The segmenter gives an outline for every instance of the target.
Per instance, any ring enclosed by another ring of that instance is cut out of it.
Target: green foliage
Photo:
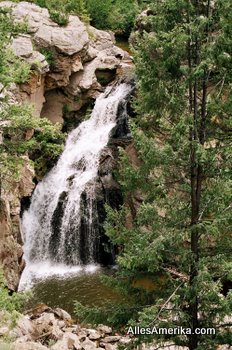
[[[56,125],[52,125],[49,121],[35,117],[32,106],[24,105],[10,104],[6,98],[1,101],[0,116],[0,132],[2,139],[0,146],[0,189],[4,188],[9,189],[13,181],[18,180],[20,175],[20,171],[25,162],[22,156],[29,152],[29,154],[35,161],[35,165],[38,175],[44,175],[48,162],[54,163],[63,148],[64,135],[61,133],[60,126]],[[9,48],[12,38],[18,33],[26,30],[25,24],[14,23],[9,11],[4,9],[0,9],[0,54],[1,58],[0,65],[0,81],[6,87],[11,83],[22,83],[27,80],[30,72],[30,66],[14,55]],[[53,54],[47,51],[43,51],[52,65]],[[27,131],[32,131],[31,137],[27,137]],[[35,131],[33,136],[33,130]]]
[[[19,83],[23,83],[27,81],[30,73],[30,65],[21,59],[15,56],[13,52],[8,48],[11,42],[13,37],[20,33],[25,32],[27,27],[25,23],[14,23],[9,10],[0,8],[0,55],[1,59],[0,64],[0,83],[6,86],[13,82]]]
[[[58,10],[50,9],[50,18],[55,22],[61,26],[66,26],[68,23],[68,15],[65,13],[60,12],[60,10]]]
[[[17,293],[13,293],[13,295],[9,295],[8,289],[7,289],[3,272],[2,267],[0,270],[0,309],[6,311],[10,312],[12,314],[16,315],[18,314],[16,313],[21,311],[24,304],[28,298],[28,295],[26,294]]]
[[[85,2],[84,0],[68,0],[64,2],[63,0],[32,0],[29,2],[33,2],[39,6],[47,8],[49,11],[51,19],[55,22],[62,26],[66,26],[68,23],[68,18],[70,14],[79,16],[84,22],[88,23],[89,21],[89,17],[86,9]]]
[[[25,161],[21,158],[27,151],[35,163],[35,168],[38,176],[43,176],[46,172],[48,163],[53,164],[63,149],[63,143],[66,135],[61,133],[61,126],[58,124],[54,125],[46,119],[33,116],[33,110],[32,106],[24,105],[10,105],[6,104],[0,111],[0,121],[3,121],[1,128],[3,135],[3,142],[0,146],[0,160],[2,177],[6,179],[12,179],[12,175],[14,173],[16,180],[20,174],[20,170]],[[32,136],[28,139],[26,138],[27,130],[35,130]],[[6,181],[6,185],[10,181]],[[4,187],[4,182],[2,184]]]
[[[95,26],[100,29],[110,29],[115,31],[119,31],[129,36],[130,33],[133,28],[135,19],[139,9],[137,2],[136,0],[130,0],[126,2],[121,0],[111,1],[113,0],[107,0],[103,2],[100,0],[86,0],[86,6],[91,19],[91,23]]]
[[[107,207],[108,217],[105,227],[107,234],[120,249],[118,260],[119,268],[113,284],[127,292],[128,296],[137,295],[137,305],[142,307],[124,321],[131,325],[166,327],[182,326],[194,329],[198,327],[212,327],[217,329],[216,336],[172,336],[172,340],[191,349],[216,349],[219,344],[227,343],[232,345],[229,327],[224,324],[226,315],[232,315],[232,292],[222,295],[222,284],[226,281],[231,281],[231,234],[232,230],[231,209],[231,192],[232,188],[231,167],[231,127],[232,33],[232,10],[229,1],[200,2],[165,0],[154,2],[151,6],[155,15],[149,17],[152,32],[138,34],[134,55],[136,67],[138,92],[134,104],[137,115],[131,127],[138,160],[134,163],[125,150],[121,149],[121,160],[118,179],[123,188],[125,205],[118,212]],[[141,273],[147,273],[154,277],[163,273],[168,282],[158,295],[148,298],[146,287],[138,293],[132,281]],[[171,337],[157,336],[157,341],[167,341]],[[141,337],[141,341],[149,341],[150,337]]]
[[[69,0],[65,1],[61,0],[29,0],[39,6],[40,6],[48,9],[52,20],[62,26],[66,26],[68,23],[68,18],[70,14],[79,16],[81,20],[88,24],[90,21],[92,25],[99,29],[111,30],[122,33],[128,37],[133,28],[136,17],[142,7],[143,9],[144,1],[130,0],[126,1],[120,0]],[[18,0],[14,0],[14,2],[18,2]]]
[[[79,320],[80,319],[83,324],[87,324],[91,322],[92,324],[97,325],[103,323],[107,325],[114,325],[115,328],[119,329],[128,319],[134,315],[134,308],[136,309],[136,307],[133,308],[125,304],[121,304],[107,303],[103,307],[89,306],[85,306],[78,302],[75,302],[75,314]]]
[[[53,51],[47,48],[41,48],[40,51],[40,53],[44,55],[46,59],[46,60],[51,68],[55,67],[54,66],[55,60],[55,55]]]
[[[92,25],[95,26],[100,29],[108,29],[111,27],[110,18],[112,10],[112,0],[107,0],[103,2],[100,0],[86,0],[86,4],[87,10],[90,16]]]
[[[135,20],[137,15],[139,12],[139,7],[136,0],[131,0],[126,1],[121,0],[117,0],[114,4],[113,9],[113,11],[111,15],[111,29],[113,30],[120,31],[124,34],[129,37],[130,34],[133,29]]]

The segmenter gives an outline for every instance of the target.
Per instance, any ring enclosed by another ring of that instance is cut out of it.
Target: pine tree
[[[118,258],[119,267],[115,284],[119,286],[127,281],[127,292],[138,295],[138,290],[132,283],[142,272],[152,276],[162,273],[166,283],[162,291],[162,298],[150,297],[150,305],[144,306],[148,300],[146,291],[139,293],[141,311],[134,312],[129,324],[136,323],[144,326],[153,325],[165,327],[183,326],[191,329],[192,334],[160,337],[160,342],[172,338],[177,344],[186,345],[190,350],[216,349],[218,344],[227,343],[232,345],[232,337],[225,317],[232,314],[232,292],[223,293],[223,282],[232,280],[231,201],[232,180],[231,171],[231,129],[232,100],[231,96],[232,70],[232,13],[231,2],[226,0],[179,0],[156,1],[152,7],[154,15],[149,17],[151,32],[138,36],[135,51],[135,58],[138,81],[138,95],[135,103],[138,116],[132,128],[134,140],[141,166],[132,165],[126,151],[121,151],[120,179],[124,192],[125,204],[119,212],[108,209],[107,233],[115,244],[122,248]],[[216,328],[216,335],[200,335],[194,334],[197,328]],[[133,201],[133,195],[139,190],[142,194],[142,203],[138,208]],[[125,225],[129,211],[132,212],[133,225]]]

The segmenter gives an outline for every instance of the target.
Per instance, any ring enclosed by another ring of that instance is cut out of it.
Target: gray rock
[[[17,324],[15,328],[14,327],[14,331],[17,336],[18,337],[22,337],[26,335],[28,338],[32,340],[32,338],[36,331],[36,328],[32,321],[30,320],[28,316],[22,316],[17,322]]]
[[[28,25],[28,29],[29,33],[34,33],[38,30],[41,25],[47,25],[54,26],[58,27],[59,26],[50,19],[48,10],[44,8],[42,8],[34,4],[26,2],[19,2],[13,9],[12,14],[15,18],[18,21],[22,21],[26,20]]]
[[[73,54],[81,51],[89,41],[88,34],[85,25],[81,22],[77,16],[70,16],[68,25],[65,27],[61,27],[52,21],[50,18],[48,10],[40,7],[34,4],[29,3],[25,2],[21,2],[17,4],[13,4],[10,2],[3,2],[0,6],[3,7],[13,7],[12,14],[17,21],[27,20],[28,24],[28,29],[29,33],[34,33],[34,39],[36,43],[40,47],[55,47],[61,52],[68,55],[73,55]]]
[[[80,332],[79,330],[77,334],[79,339],[82,343],[87,337],[87,332],[83,331],[83,329],[80,330]]]
[[[96,327],[97,331],[98,331],[104,334],[111,334],[112,332],[112,328],[108,326],[102,325],[98,325],[97,329]]]
[[[105,350],[117,350],[118,347],[116,346],[118,345],[106,344],[105,345]]]
[[[33,48],[31,40],[31,37],[28,35],[24,35],[22,34],[17,37],[13,39],[12,46],[12,48],[14,52],[17,56],[27,58],[31,56],[33,52]]]
[[[108,336],[102,339],[102,342],[107,343],[112,343],[120,341],[121,337],[122,336]]]
[[[64,334],[63,338],[56,343],[56,344],[51,347],[51,350],[66,350],[71,349],[80,350],[82,349],[82,345],[81,345],[79,340],[77,336],[72,333],[68,332]]]
[[[31,36],[22,34],[15,38],[14,38],[11,46],[14,52],[17,56],[22,58],[32,66],[32,68],[36,69],[42,74],[44,74],[49,71],[49,66],[46,60],[44,55],[37,51],[34,51],[31,39]]]
[[[101,335],[95,330],[90,330],[89,335],[90,336],[88,336],[90,340],[97,340],[101,338]]]
[[[64,54],[71,55],[81,51],[89,41],[88,34],[84,25],[79,19],[78,17],[74,16],[70,16],[68,25],[64,28],[47,25],[40,26],[34,37],[36,44],[40,47],[54,47]]]
[[[120,344],[127,345],[131,343],[132,341],[132,339],[128,337],[122,337],[119,341]]]
[[[6,326],[4,326],[0,328],[0,336],[3,336],[9,333],[9,328]]]
[[[96,350],[97,348],[95,343],[87,338],[84,342],[81,343],[82,349],[85,350]]]
[[[37,51],[33,51],[32,55],[26,59],[27,62],[31,64],[32,68],[36,68],[35,69],[40,72],[39,73],[43,75],[44,74],[48,72],[49,72],[49,65],[44,55]]]
[[[55,308],[53,311],[56,316],[65,321],[70,321],[71,323],[72,319],[72,318],[69,313],[64,310],[60,308]]]

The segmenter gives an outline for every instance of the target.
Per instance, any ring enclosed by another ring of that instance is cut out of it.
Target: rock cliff
[[[6,188],[2,189],[2,196],[0,200],[0,262],[4,270],[8,288],[11,290],[16,290],[18,285],[21,273],[24,267],[24,263],[22,258],[23,254],[22,245],[22,240],[20,228],[20,199],[30,195],[34,187],[33,180],[34,172],[28,161],[27,157],[25,157],[25,161],[22,167],[20,175],[17,181],[9,181]]]
[[[22,34],[12,40],[12,48],[16,55],[22,58],[31,64],[31,75],[29,80],[26,84],[16,87],[14,91],[17,101],[26,101],[35,105],[35,109],[38,116],[46,117],[54,122],[63,122],[64,105],[71,112],[78,111],[91,99],[95,99],[103,88],[97,78],[99,72],[106,75],[110,72],[114,75],[122,60],[126,57],[127,53],[114,45],[114,37],[112,33],[98,30],[91,26],[83,23],[77,16],[70,16],[67,26],[61,27],[50,19],[48,10],[27,2],[14,3],[9,1],[4,1],[0,3],[0,7],[10,7],[15,21],[25,21],[27,24],[27,34]]]
[[[24,21],[27,25],[27,33],[21,34],[14,38],[12,42],[12,49],[16,55],[28,62],[31,66],[31,73],[28,82],[20,85],[11,85],[9,93],[12,103],[29,103],[34,105],[37,117],[46,117],[53,122],[64,122],[63,115],[68,112],[75,115],[86,105],[95,99],[103,90],[105,85],[113,79],[117,73],[117,69],[123,60],[129,55],[115,45],[113,33],[98,30],[91,26],[83,23],[77,16],[70,16],[67,26],[61,27],[50,19],[48,10],[27,2],[16,3],[9,1],[2,1],[0,7],[10,8],[15,21],[20,22]],[[25,163],[18,181],[11,184],[3,193],[0,205],[0,263],[4,268],[8,286],[11,290],[16,290],[21,272],[24,266],[22,257],[23,253],[20,226],[20,219],[21,199],[31,195],[34,186],[33,182],[34,172],[25,156]],[[4,97],[5,91],[1,91],[1,97]]]

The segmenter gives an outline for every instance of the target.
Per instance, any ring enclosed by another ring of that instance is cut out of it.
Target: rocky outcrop
[[[128,54],[114,45],[114,38],[112,34],[104,31],[98,30],[89,25],[84,24],[77,16],[69,16],[69,20],[67,26],[61,27],[50,19],[48,10],[31,3],[24,2],[16,3],[8,1],[4,1],[0,3],[0,7],[10,7],[15,21],[27,21],[27,34],[23,34],[13,39],[12,48],[16,55],[27,61],[31,66],[31,76],[28,82],[18,87],[14,87],[14,94],[18,102],[23,101],[29,102],[34,104],[37,115],[45,116],[53,122],[63,122],[62,115],[63,117],[64,105],[68,111],[73,112],[80,110],[90,99],[95,99],[102,90],[101,80],[98,81],[98,72],[112,72],[112,76],[115,76],[116,70],[124,58],[128,58]]]
[[[20,202],[21,198],[31,195],[34,185],[32,180],[34,175],[34,172],[29,163],[26,157],[24,159],[24,164],[21,169],[20,175],[17,181],[12,182],[9,178],[2,186],[2,195],[0,201],[0,262],[4,269],[6,279],[8,288],[12,290],[16,290],[18,285],[20,276],[24,266],[22,255],[23,257],[22,242],[20,228]]]

